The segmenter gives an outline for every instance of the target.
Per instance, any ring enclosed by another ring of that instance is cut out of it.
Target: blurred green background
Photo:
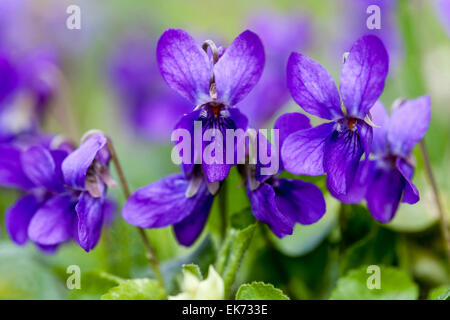
[[[73,121],[77,131],[71,135],[78,138],[86,131],[93,128],[100,129],[110,135],[115,144],[126,175],[133,190],[178,170],[170,161],[171,143],[154,143],[135,135],[124,122],[116,94],[107,77],[107,60],[119,38],[137,30],[152,37],[155,42],[166,28],[182,28],[199,37],[221,39],[226,46],[243,30],[249,27],[249,16],[260,10],[282,14],[298,14],[307,17],[312,29],[310,45],[302,52],[324,65],[337,81],[339,76],[342,54],[335,43],[349,31],[342,25],[352,1],[317,0],[251,0],[247,1],[231,0],[210,1],[206,0],[122,1],[56,1],[33,1],[33,16],[26,23],[38,24],[55,15],[66,17],[65,10],[68,4],[78,4],[81,8],[82,25],[80,41],[70,39],[72,33],[65,33],[62,70],[66,78]],[[421,194],[421,201],[413,206],[402,204],[394,220],[386,225],[381,225],[371,218],[364,205],[356,206],[341,205],[326,193],[327,213],[321,221],[311,226],[297,226],[293,235],[278,241],[264,228],[258,229],[240,268],[237,283],[255,280],[270,282],[295,299],[327,299],[336,286],[338,279],[367,265],[375,264],[393,267],[415,283],[418,292],[411,297],[425,298],[438,287],[441,292],[449,282],[449,270],[439,226],[439,217],[420,153],[415,149],[417,164],[414,180]],[[137,230],[122,220],[118,209],[115,220],[103,231],[99,245],[89,254],[73,243],[62,246],[54,255],[44,255],[31,244],[21,248],[10,241],[1,221],[0,250],[0,299],[75,299],[98,298],[112,285],[106,280],[100,281],[96,275],[101,271],[127,278],[151,276]],[[450,125],[450,40],[436,14],[434,1],[402,1],[394,13],[396,27],[400,31],[401,56],[391,70],[381,99],[388,108],[399,97],[414,98],[427,92],[432,96],[432,120],[425,139],[442,198],[448,213],[450,202]],[[192,248],[182,248],[177,244],[170,228],[147,231],[163,264],[163,270],[172,290],[177,290],[181,264],[195,262],[205,272],[216,256],[220,231],[217,203],[214,204],[206,230]],[[232,170],[228,186],[230,190],[228,209],[230,215],[250,206],[236,170]],[[82,273],[82,290],[68,290],[66,284],[68,265],[79,265]],[[19,196],[15,191],[1,189],[0,194],[0,222],[6,209]],[[48,132],[65,133],[58,120],[49,115],[44,126]],[[43,27],[36,32],[35,38],[51,37],[55,30]],[[121,206],[125,200],[118,188],[109,192]],[[315,182],[326,192],[323,177],[303,178]],[[292,100],[279,113],[288,110],[302,111]],[[315,125],[319,119],[312,119]]]

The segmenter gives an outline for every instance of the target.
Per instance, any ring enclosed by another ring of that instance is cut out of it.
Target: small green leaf
[[[181,267],[183,268],[183,272],[189,272],[196,276],[199,280],[201,280],[203,279],[199,266],[195,264],[185,264]]]
[[[216,266],[217,271],[222,277],[224,279],[226,296],[234,282],[241,261],[250,244],[252,238],[256,227],[256,222],[243,229],[238,229],[230,228],[226,238],[218,255]]]
[[[236,300],[289,300],[289,297],[284,294],[280,289],[275,288],[272,284],[268,284],[261,282],[254,282],[250,284],[244,284],[240,286],[236,295]]]
[[[156,280],[150,279],[134,279],[132,280],[126,280],[119,284],[119,286],[112,288],[105,294],[100,298],[103,300],[162,300],[166,299],[166,295],[165,291],[159,284]]]
[[[446,285],[445,285],[438,287],[431,290],[428,295],[428,300],[450,300],[450,286]]]
[[[69,298],[74,300],[85,299],[98,299],[106,292],[112,288],[118,285],[124,281],[126,281],[114,275],[102,271],[94,270],[82,273],[81,278],[81,288],[77,290],[71,290],[69,293]]]
[[[418,287],[411,279],[409,275],[405,271],[392,267],[384,266],[380,266],[379,275],[380,284],[379,289],[375,288],[369,288],[369,284],[376,274],[372,272],[365,265],[364,267],[349,271],[346,276],[339,279],[335,288],[331,294],[330,299],[335,300],[414,300],[418,298]]]
[[[448,290],[442,294],[440,295],[436,298],[434,299],[437,300],[450,300],[450,289]]]

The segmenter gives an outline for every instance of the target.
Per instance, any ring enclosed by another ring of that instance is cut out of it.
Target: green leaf
[[[226,238],[218,255],[218,258],[216,262],[216,266],[217,272],[221,275],[224,280],[226,294],[228,293],[235,280],[237,271],[244,255],[249,246],[255,230],[256,228],[256,222],[242,229],[238,229],[230,228]]]
[[[195,264],[185,264],[181,267],[183,268],[183,272],[189,272],[196,276],[199,280],[201,280],[203,279],[199,266]]]
[[[408,274],[404,271],[393,267],[383,266],[379,266],[379,274],[380,284],[379,289],[375,288],[370,289],[368,284],[373,284],[372,281],[378,272],[369,271],[368,266],[363,267],[355,270],[351,270],[346,276],[339,279],[335,288],[331,294],[330,299],[335,300],[414,300],[418,298],[418,286],[413,282]]]
[[[81,277],[81,288],[76,290],[71,290],[69,294],[69,298],[78,300],[83,299],[100,299],[102,295],[110,289],[116,286],[126,280],[120,278],[102,271],[88,271],[86,272],[82,272]]]
[[[434,299],[437,300],[450,300],[450,289],[447,290],[447,291],[440,295],[436,298]]]
[[[135,279],[131,280],[126,280],[119,284],[119,286],[112,288],[105,294],[100,298],[103,300],[163,300],[167,298],[165,291],[159,284],[156,280],[150,279]]]
[[[236,295],[236,300],[289,300],[289,297],[284,294],[281,290],[276,288],[271,284],[266,284],[262,282],[254,282],[250,284],[245,284],[241,285]]]
[[[445,285],[438,287],[431,290],[428,295],[428,300],[450,300],[450,286],[446,285]]]

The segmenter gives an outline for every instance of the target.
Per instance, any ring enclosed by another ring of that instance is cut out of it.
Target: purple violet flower
[[[159,228],[173,225],[174,232],[177,239],[180,244],[186,246],[190,246],[200,235],[205,225],[210,212],[214,196],[217,190],[209,190],[210,186],[201,172],[201,168],[198,164],[194,169],[192,177],[188,178],[181,174],[172,174],[160,180],[140,188],[135,191],[125,204],[123,208],[122,213],[124,220],[133,225],[145,228]]]
[[[292,234],[295,224],[298,222],[304,225],[315,223],[323,216],[326,210],[326,204],[322,193],[320,189],[312,183],[306,182],[300,180],[280,178],[276,175],[270,176],[262,176],[258,174],[259,170],[261,166],[258,160],[255,172],[248,170],[247,179],[247,191],[251,204],[253,215],[260,221],[267,224],[276,236],[281,237]],[[284,141],[291,133],[310,128],[309,118],[299,113],[288,113],[279,117],[275,122],[274,129],[278,129],[280,134],[279,145],[282,146]],[[258,138],[258,145],[263,139],[267,139],[259,133]],[[269,148],[270,152],[275,152],[274,148]],[[248,164],[247,168],[252,168]],[[279,171],[283,170],[282,166]]]
[[[258,36],[250,31],[245,31],[238,36],[224,52],[210,46],[215,52],[208,55],[195,41],[189,34],[182,30],[169,29],[160,37],[157,48],[157,58],[161,73],[168,85],[196,106],[195,110],[183,117],[175,127],[188,130],[193,136],[195,121],[201,121],[203,133],[208,129],[219,130],[225,138],[226,129],[241,129],[246,131],[248,120],[238,109],[233,107],[247,95],[259,80],[265,63],[264,48]],[[223,161],[201,161],[208,182],[222,181],[227,176],[231,166]],[[205,144],[202,145],[202,156],[193,151],[191,164],[183,163],[183,170],[188,176],[194,167],[194,158],[197,162],[197,157],[202,157]],[[223,148],[223,157],[226,158],[225,144],[213,137],[211,143],[217,148]]]
[[[390,119],[382,102],[377,102],[371,110],[373,122],[381,127],[374,129],[372,149],[375,159],[369,161],[363,165],[360,173],[349,193],[349,197],[346,202],[358,203],[365,197],[369,209],[375,219],[383,223],[389,222],[394,216],[401,201],[406,203],[413,204],[419,201],[419,192],[411,180],[414,173],[414,163],[411,152],[415,145],[424,137],[429,125],[431,114],[431,101],[429,96],[423,96],[413,100],[403,100],[394,107]]]
[[[288,87],[295,101],[307,112],[324,119],[332,121],[310,129],[297,131],[289,135],[282,147],[281,152],[284,165],[286,170],[295,174],[318,175],[327,174],[327,185],[331,192],[339,197],[346,194],[352,184],[363,153],[368,157],[372,140],[372,127],[367,123],[369,111],[383,91],[385,81],[388,71],[388,55],[380,39],[372,35],[366,35],[357,40],[353,45],[342,68],[340,79],[340,91],[342,99],[342,104],[338,91],[330,74],[317,62],[299,53],[292,53],[288,61],[287,72]]]
[[[76,237],[78,242],[82,248],[88,251],[95,247],[100,237],[101,229],[105,220],[105,216],[103,211],[106,201],[106,193],[107,187],[115,187],[116,184],[109,173],[110,154],[107,145],[107,139],[102,133],[94,133],[86,138],[83,143],[62,162],[61,168],[66,186],[79,194],[75,208],[78,219]]]
[[[52,252],[62,243],[74,239],[84,250],[89,251],[94,248],[99,238],[104,216],[110,216],[115,207],[103,197],[99,197],[97,201],[84,189],[70,188],[66,186],[67,182],[63,175],[65,170],[69,175],[74,169],[68,169],[63,163],[72,164],[77,170],[92,162],[90,155],[82,154],[87,149],[86,145],[99,144],[100,137],[94,136],[86,140],[76,151],[67,156],[73,149],[69,143],[63,142],[56,149],[44,143],[38,144],[22,149],[11,144],[0,145],[0,152],[3,156],[0,160],[0,186],[14,188],[24,191],[25,195],[18,199],[7,211],[5,217],[6,228],[12,240],[20,245],[24,245],[28,239],[32,241],[43,251]],[[76,160],[83,164],[78,165]],[[100,159],[105,159],[104,154]]]

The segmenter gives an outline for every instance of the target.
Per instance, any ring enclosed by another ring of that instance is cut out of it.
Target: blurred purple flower
[[[0,160],[0,186],[14,188],[25,191],[25,195],[20,198],[7,211],[5,217],[6,228],[12,240],[22,246],[30,239],[41,249],[45,251],[53,251],[62,243],[73,239],[87,251],[93,249],[98,241],[105,216],[113,215],[110,211],[114,209],[109,200],[105,201],[104,195],[95,199],[84,189],[70,188],[64,176],[64,162],[68,162],[76,168],[81,168],[89,164],[94,165],[88,155],[80,156],[80,149],[85,150],[87,145],[95,143],[98,138],[94,136],[86,140],[79,149],[68,155],[73,150],[70,144],[66,142],[61,142],[58,148],[54,148],[43,140],[42,143],[22,149],[11,144],[0,145],[0,152],[3,156]],[[86,183],[91,176],[87,174]],[[77,166],[77,160],[83,164]],[[89,170],[97,172],[98,168]],[[103,160],[107,159],[102,155]]]
[[[289,59],[287,70],[288,84],[289,89],[294,99],[305,111],[321,118],[334,121],[309,129],[297,131],[288,136],[282,147],[282,158],[286,170],[295,174],[318,175],[327,174],[327,185],[331,192],[338,197],[346,194],[353,182],[355,174],[359,166],[361,156],[365,153],[368,159],[372,137],[372,127],[366,122],[369,111],[381,94],[383,90],[389,62],[388,55],[381,40],[374,35],[367,35],[359,39],[354,43],[342,68],[340,79],[340,91],[342,98],[342,105],[338,91],[330,74],[320,64],[309,58],[298,53],[292,53]]]
[[[450,38],[450,0],[434,0],[435,4],[436,12],[448,35]]]
[[[186,129],[193,135],[195,121],[201,121],[203,132],[209,129],[219,130],[224,138],[226,129],[239,129],[246,130],[248,120],[238,109],[233,107],[248,94],[258,81],[263,71],[265,59],[264,50],[262,43],[258,36],[250,31],[243,32],[236,38],[224,52],[218,52],[217,61],[213,61],[213,55],[208,55],[195,41],[189,34],[182,30],[169,29],[160,37],[157,48],[157,58],[162,76],[170,87],[189,100],[196,110],[183,117],[178,123],[176,127]],[[221,181],[228,175],[231,165],[215,162],[203,161],[202,165],[208,182]],[[187,175],[192,170],[195,157],[202,156],[205,144],[203,144],[202,155],[193,154],[191,164],[183,164],[183,169]],[[220,139],[213,139],[210,144],[215,144],[215,149],[223,148],[223,154],[226,158],[225,144]]]
[[[247,179],[247,191],[250,201],[253,214],[258,220],[268,225],[274,234],[281,238],[292,233],[295,225],[298,222],[304,225],[315,223],[322,217],[326,210],[326,205],[322,192],[318,187],[311,183],[299,180],[279,178],[277,175],[269,176],[262,176],[258,174],[259,170],[261,166],[258,161],[256,166],[255,175],[252,174],[253,170],[248,170]],[[279,130],[280,137],[279,141],[280,149],[285,140],[291,133],[310,128],[309,118],[299,113],[289,113],[283,115],[276,120],[274,128]],[[262,134],[258,134],[258,147],[262,139],[266,139]],[[271,146],[270,152],[276,152]],[[281,167],[280,172],[284,169]]]
[[[136,37],[128,37],[116,46],[117,48],[110,57],[108,67],[110,80],[118,95],[121,100],[121,106],[130,125],[137,133],[152,141],[168,142],[177,119],[192,110],[192,105],[168,88],[160,77],[157,64],[154,55],[155,50],[150,38]]]
[[[374,128],[372,149],[375,159],[364,164],[359,175],[357,174],[358,179],[349,192],[350,196],[346,202],[359,203],[364,197],[367,201],[368,207],[374,218],[383,223],[389,222],[393,218],[401,200],[406,203],[413,204],[419,201],[419,192],[411,180],[414,172],[413,160],[410,154],[414,146],[424,137],[429,125],[431,114],[431,101],[429,96],[423,96],[414,100],[405,100],[393,109],[390,119],[381,102],[377,102],[371,110],[373,122],[381,128]]]
[[[160,180],[138,189],[133,194],[127,201],[122,209],[122,213],[124,220],[131,224],[144,228],[159,228],[173,225],[175,235],[179,243],[185,246],[190,246],[198,238],[205,226],[212,204],[215,191],[211,192],[208,188],[208,184],[203,175],[199,166],[196,166],[192,177],[188,179],[184,175],[178,174],[172,174]]]
[[[276,14],[272,12],[263,12],[254,15],[250,20],[249,26],[262,38],[266,54],[266,64],[261,79],[245,100],[237,105],[245,114],[249,119],[249,126],[255,128],[261,128],[289,101],[290,97],[289,92],[287,88],[285,71],[287,60],[289,53],[295,50],[305,50],[308,45],[310,37],[310,23],[304,18],[296,15],[280,14]]]
[[[39,49],[22,56],[14,58],[0,49],[0,76],[2,80],[0,84],[0,142],[6,142],[27,134],[36,134],[39,130],[39,121],[42,117],[46,108],[56,93],[58,77],[57,62],[55,55],[49,50]]]
[[[401,63],[402,49],[402,44],[401,35],[397,25],[397,0],[338,0],[338,4],[341,10],[339,16],[339,26],[335,29],[339,31],[336,35],[338,49],[340,53],[345,52],[350,46],[355,39],[367,34],[371,34],[380,38],[384,43],[389,54],[392,66],[396,66]],[[369,29],[367,26],[367,20],[372,13],[367,13],[367,8],[372,5],[376,5],[380,8],[381,24],[380,29]]]

